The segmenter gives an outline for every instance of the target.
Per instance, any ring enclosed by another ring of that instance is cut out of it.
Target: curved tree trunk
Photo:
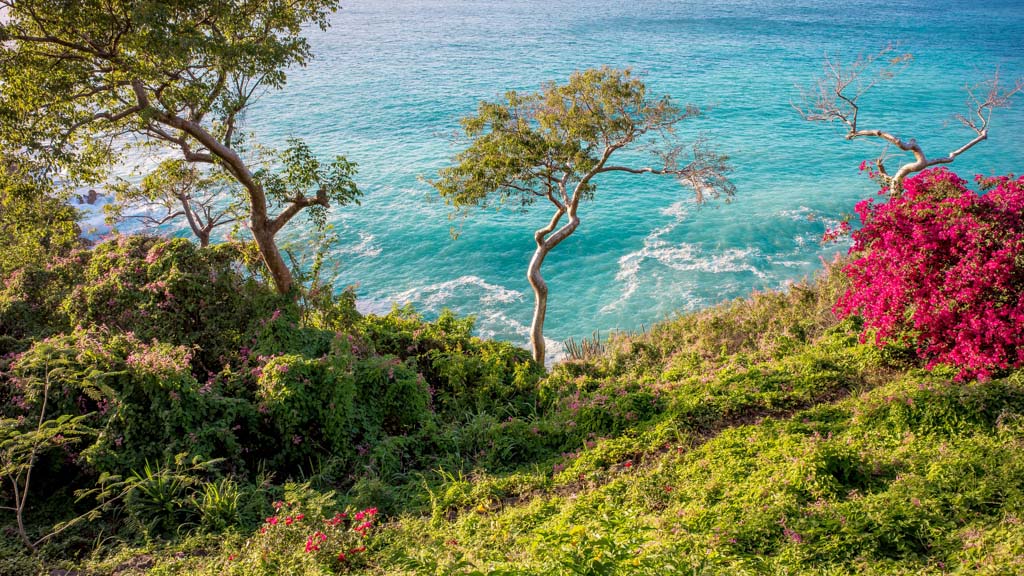
[[[253,225],[251,230],[259,251],[270,274],[276,290],[280,294],[287,294],[291,291],[293,282],[292,275],[275,242],[273,232]]]
[[[543,243],[539,243],[529,264],[527,276],[535,295],[535,304],[533,317],[530,329],[530,339],[532,355],[536,362],[543,364],[545,359],[545,341],[543,335],[543,327],[546,314],[548,291],[547,285],[540,273],[542,263],[550,249],[545,247]]]

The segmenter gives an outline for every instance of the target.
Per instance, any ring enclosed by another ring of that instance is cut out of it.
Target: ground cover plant
[[[866,323],[856,316],[838,320],[831,307],[854,286],[844,272],[850,261],[837,260],[819,279],[668,320],[641,334],[615,334],[585,358],[561,363],[545,375],[524,350],[472,337],[472,321],[447,314],[428,322],[406,307],[385,316],[360,316],[348,295],[287,301],[245,272],[246,249],[228,244],[199,251],[187,242],[121,236],[84,252],[70,248],[52,261],[54,311],[45,327],[25,325],[14,304],[32,300],[21,282],[7,283],[0,308],[5,326],[19,326],[3,361],[5,463],[4,504],[12,503],[15,484],[25,505],[4,515],[3,573],[34,574],[60,568],[83,574],[780,574],[1007,573],[1024,563],[1024,470],[1016,459],[1024,434],[1024,382],[1021,371],[995,368],[987,381],[957,381],[958,368],[927,366],[907,339],[860,342]],[[30,439],[31,460],[8,439]],[[34,551],[18,537],[18,514]],[[144,312],[167,319],[150,325]],[[235,318],[234,305],[250,312]]]

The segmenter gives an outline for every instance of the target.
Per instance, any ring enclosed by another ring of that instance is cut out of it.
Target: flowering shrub
[[[280,574],[335,573],[363,566],[365,553],[375,531],[375,522],[378,511],[376,507],[326,514],[322,508],[323,502],[301,503],[278,501],[273,504],[275,513],[267,518],[257,532],[245,542],[240,550],[229,553],[227,558],[218,560],[224,564],[220,572],[226,574]]]
[[[850,252],[859,256],[844,269],[853,283],[833,309],[840,318],[858,313],[866,321],[862,338],[873,332],[877,344],[908,335],[917,342],[917,354],[931,365],[949,363],[960,368],[959,377],[988,377],[992,370],[1024,366],[1024,246],[1024,179],[998,178],[984,181],[993,190],[982,196],[966,188],[966,182],[944,168],[924,172],[904,182],[905,194],[876,205],[872,198],[859,203],[856,208],[864,227],[852,234],[855,243]]]
[[[52,367],[61,367],[49,376],[50,388],[47,411],[55,415],[83,416],[96,433],[68,456],[68,463],[97,472],[124,475],[143,468],[147,461],[161,462],[183,452],[203,459],[225,457],[235,464],[241,460],[242,452],[239,436],[242,426],[255,411],[249,403],[226,397],[212,385],[201,385],[193,376],[189,365],[191,349],[159,342],[144,342],[131,333],[112,333],[108,330],[94,329],[76,331],[37,342],[12,362],[6,378],[0,378],[0,415],[25,421],[27,426],[43,401],[40,380]]]
[[[197,347],[192,363],[204,369],[216,370],[256,332],[273,310],[282,307],[282,300],[269,289],[241,272],[241,248],[231,244],[222,244],[203,250],[184,239],[165,240],[146,236],[118,236],[95,246],[84,266],[84,276],[64,303],[72,325],[103,326],[137,334],[144,341],[157,340],[171,344]]]

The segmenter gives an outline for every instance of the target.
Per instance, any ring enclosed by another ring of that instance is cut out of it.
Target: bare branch
[[[903,180],[910,175],[934,166],[953,162],[957,157],[987,138],[991,114],[994,109],[1008,106],[1012,97],[1024,89],[1024,78],[1017,79],[1011,86],[1004,88],[1000,85],[1000,74],[998,68],[993,76],[977,85],[966,87],[968,112],[954,116],[975,134],[969,141],[944,156],[929,158],[915,138],[903,139],[890,131],[860,128],[858,99],[880,81],[891,79],[911,61],[911,55],[896,53],[896,47],[890,44],[877,53],[866,57],[861,56],[851,65],[845,68],[840,60],[826,56],[823,75],[809,88],[801,89],[798,103],[791,103],[804,120],[816,122],[838,122],[846,126],[845,139],[870,138],[879,139],[913,155],[913,160],[902,164],[891,178],[884,165],[885,149],[875,161],[884,184],[888,185],[893,196],[902,193]]]

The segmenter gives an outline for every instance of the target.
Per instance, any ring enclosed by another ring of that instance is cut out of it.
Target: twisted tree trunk
[[[534,313],[530,329],[531,350],[534,360],[540,363],[544,362],[546,345],[543,335],[543,328],[546,312],[548,293],[548,287],[540,272],[541,266],[550,249],[545,247],[540,241],[529,264],[527,276],[535,295]]]
[[[548,253],[562,241],[574,232],[580,222],[576,214],[578,199],[567,206],[552,200],[557,209],[548,225],[535,232],[536,249],[528,267],[527,277],[535,293],[535,305],[533,318],[530,329],[531,350],[534,360],[539,363],[543,364],[545,360],[545,341],[543,335],[543,328],[546,312],[548,293],[548,287],[540,273],[541,266]],[[554,230],[565,213],[568,213],[569,221],[556,231]]]

